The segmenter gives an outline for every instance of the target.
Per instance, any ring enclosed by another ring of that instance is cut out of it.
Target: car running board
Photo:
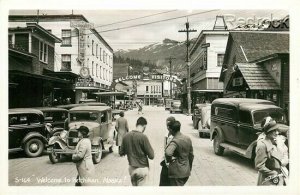
[[[222,146],[224,148],[236,153],[240,155],[248,158],[246,154],[247,150],[239,148],[239,147],[234,146],[230,144],[225,143],[221,143],[220,146]]]

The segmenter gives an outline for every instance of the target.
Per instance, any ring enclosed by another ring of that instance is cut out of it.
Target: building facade
[[[57,37],[36,23],[24,23],[24,27],[8,28],[9,54],[9,108],[24,107],[50,106],[54,98],[54,88],[62,88],[71,91],[73,87],[73,82],[72,78],[62,79],[53,74],[54,73],[55,49],[55,43],[59,44],[62,40]]]
[[[219,78],[223,62],[229,32],[225,30],[203,30],[199,35],[196,41],[190,50],[191,68],[191,76],[191,88],[192,108],[197,103],[202,103],[206,101],[210,102],[217,98],[222,97],[223,87],[223,82],[219,82]]]
[[[14,27],[24,25],[24,22],[38,22],[38,24],[53,34],[60,38],[62,42],[58,44],[55,44],[55,54],[54,70],[62,75],[67,77],[71,74],[79,75],[83,67],[86,67],[88,71],[85,71],[85,75],[88,74],[88,77],[83,78],[80,75],[74,85],[75,94],[72,98],[76,104],[80,99],[89,98],[95,98],[94,92],[108,91],[113,78],[113,50],[110,46],[83,15],[42,15],[38,16],[34,15],[11,15],[9,18],[9,26]],[[60,96],[65,93],[64,89],[57,89],[56,95]]]

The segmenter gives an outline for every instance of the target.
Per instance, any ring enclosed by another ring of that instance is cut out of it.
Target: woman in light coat
[[[93,183],[93,179],[95,172],[94,163],[93,165],[91,150],[91,142],[88,136],[89,129],[88,128],[84,126],[80,126],[78,130],[78,135],[81,139],[78,143],[76,147],[75,152],[72,156],[72,160],[76,163],[77,172],[78,170],[77,182],[74,186],[83,186],[90,185]]]

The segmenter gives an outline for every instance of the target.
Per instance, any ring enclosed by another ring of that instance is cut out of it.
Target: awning
[[[202,93],[209,92],[213,92],[220,93],[224,91],[221,89],[208,89],[206,90],[192,90],[192,92],[197,92]]]
[[[263,66],[253,63],[238,63],[236,64],[237,70],[241,71],[242,76],[247,84],[250,90],[280,90],[279,86],[270,74]],[[228,86],[232,86],[232,85],[234,74],[232,74],[228,84]]]
[[[92,93],[99,96],[106,96],[121,95],[126,95],[126,92],[95,92],[97,93]]]
[[[101,90],[101,88],[93,87],[75,87],[75,90]]]

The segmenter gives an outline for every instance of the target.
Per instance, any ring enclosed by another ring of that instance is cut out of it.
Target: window
[[[146,92],[150,91],[149,90],[149,86],[146,86]]]
[[[98,57],[98,44],[96,44],[96,57]]]
[[[106,76],[107,74],[106,78],[107,82],[109,78],[108,71],[108,70],[106,70]]]
[[[92,55],[94,55],[94,40],[92,40]]]
[[[45,43],[41,41],[39,43],[39,60],[45,63],[49,62],[48,61],[48,45]]]
[[[151,86],[151,93],[153,93],[153,86]]]
[[[100,61],[102,61],[102,48],[100,46],[100,52],[99,53],[100,57]]]
[[[105,51],[103,49],[103,61],[105,64]]]
[[[63,54],[61,55],[62,63],[61,71],[71,71],[71,55],[69,54]]]
[[[96,64],[96,77],[98,77],[98,64]]]
[[[102,73],[101,75],[102,71],[102,66],[100,66],[100,75],[99,73],[101,80],[102,78]]]
[[[222,66],[223,64],[224,58],[224,54],[217,54],[217,66]]]
[[[101,116],[101,123],[103,123],[107,122],[107,114],[108,113],[104,112],[100,114]]]
[[[62,46],[71,46],[71,30],[62,30]]]
[[[94,77],[94,61],[92,61],[92,74]]]
[[[41,124],[41,120],[39,115],[35,114],[30,114],[28,117],[28,118],[30,122],[30,124]]]
[[[239,120],[241,123],[252,124],[252,120],[251,113],[249,111],[245,111],[241,110],[239,112],[239,118],[240,118]]]

